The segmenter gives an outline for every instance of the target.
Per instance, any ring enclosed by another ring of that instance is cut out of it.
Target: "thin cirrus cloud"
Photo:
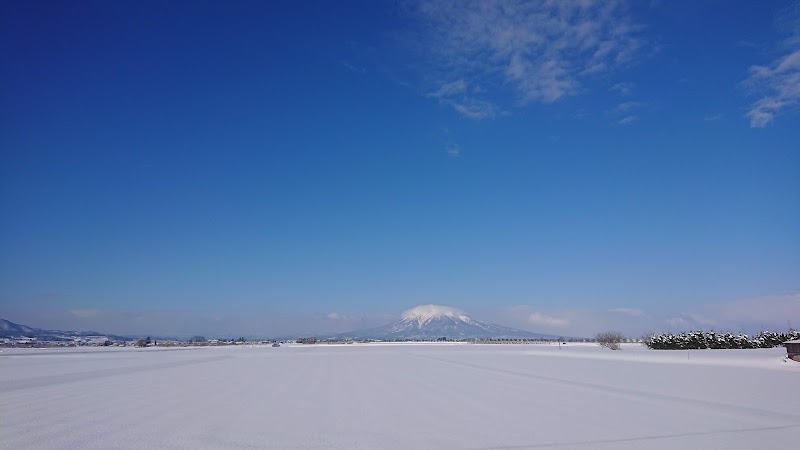
[[[99,309],[87,308],[85,309],[73,309],[69,311],[73,316],[80,318],[93,318],[98,316],[102,313]]]
[[[780,43],[780,48],[784,49],[780,56],[766,65],[754,65],[749,68],[748,75],[743,84],[760,97],[751,104],[750,108],[746,115],[752,128],[762,128],[772,123],[777,115],[788,108],[792,107],[800,102],[800,3],[784,11],[777,18],[777,26],[789,36]]]
[[[638,308],[619,307],[621,308],[613,308],[608,311],[611,312],[637,317],[640,317],[645,315],[644,311]]]
[[[666,319],[665,322],[669,327],[680,331],[684,331],[698,329],[703,329],[717,325],[717,321],[694,313],[681,313],[680,315]]]
[[[450,144],[446,146],[446,150],[448,155],[456,158],[460,156],[461,154],[461,147],[456,144]]]
[[[748,77],[745,84],[764,94],[751,105],[750,109],[746,115],[752,128],[763,128],[772,122],[777,114],[782,110],[797,103],[800,99],[800,49],[782,57],[766,66],[755,65],[750,67]]]
[[[615,119],[618,125],[629,125],[638,120],[638,115],[633,112],[636,111],[647,105],[646,103],[634,101],[626,101],[619,104],[606,112],[607,115]]]
[[[551,316],[538,312],[533,312],[528,316],[528,321],[532,324],[548,327],[563,327],[569,325],[570,323],[569,319]]]
[[[795,327],[800,319],[800,293],[790,293],[786,294],[731,301],[707,306],[701,310],[703,315],[714,317],[729,327],[736,327],[748,329],[771,329],[780,330]]]
[[[618,83],[609,88],[610,91],[619,93],[622,96],[627,96],[632,94],[635,85],[631,82],[622,82]]]
[[[427,94],[428,97],[435,98],[442,103],[450,106],[458,112],[467,117],[478,120],[493,117],[498,114],[498,110],[497,106],[490,102],[473,97],[470,93],[475,94],[480,94],[486,91],[478,86],[470,86],[468,82],[463,79],[459,79],[454,81],[442,84],[434,91]]]
[[[469,1],[436,0],[417,3],[414,11],[425,29],[428,52],[437,73],[433,78],[439,80],[428,94],[472,120],[493,117],[504,109],[488,97],[510,87],[519,106],[533,102],[551,103],[580,91],[582,78],[614,70],[632,62],[645,43],[640,36],[641,27],[633,23],[621,1],[541,2],[511,1]],[[620,85],[619,89],[629,91],[631,87]]]
[[[645,105],[645,103],[633,101],[624,102],[619,104],[607,112],[612,115],[622,115],[628,113]]]

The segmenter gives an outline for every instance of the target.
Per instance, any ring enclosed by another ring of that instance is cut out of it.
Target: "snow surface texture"
[[[13,349],[0,352],[0,448],[337,448],[360,449],[393,448],[488,448],[727,449],[796,448],[800,438],[800,363],[783,361],[784,349],[743,350],[651,351],[631,345],[616,353],[596,346],[431,344],[390,344],[254,346],[177,349]]]

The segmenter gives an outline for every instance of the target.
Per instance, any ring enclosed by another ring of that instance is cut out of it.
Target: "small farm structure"
[[[787,357],[796,361],[800,361],[800,338],[795,340],[790,340],[783,343],[787,351]]]

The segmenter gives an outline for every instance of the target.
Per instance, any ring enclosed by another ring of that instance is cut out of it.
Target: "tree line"
[[[745,333],[734,334],[729,332],[699,331],[683,332],[675,334],[669,333],[653,334],[644,338],[643,342],[649,349],[667,350],[712,349],[733,349],[770,348],[780,346],[784,341],[800,339],[800,333],[794,329],[787,332],[762,331],[751,338]]]

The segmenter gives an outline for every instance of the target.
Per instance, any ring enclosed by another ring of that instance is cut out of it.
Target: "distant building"
[[[787,352],[787,357],[793,360],[800,362],[800,338],[795,340],[790,340],[783,343],[786,348]]]

